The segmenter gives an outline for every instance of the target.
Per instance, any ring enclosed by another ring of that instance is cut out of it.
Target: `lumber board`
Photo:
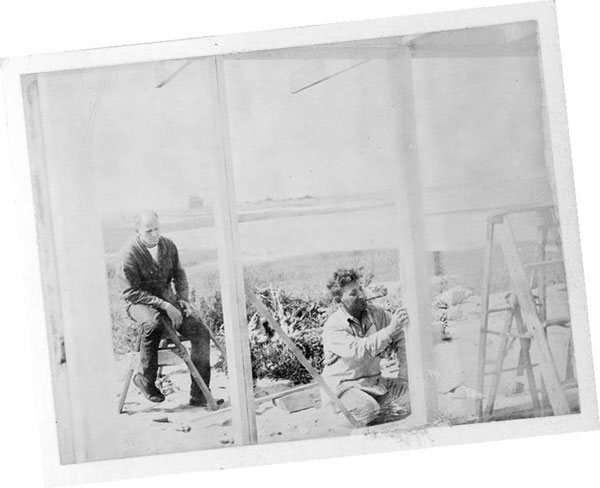
[[[41,96],[38,75],[31,75],[23,80],[23,97],[27,131],[27,142],[31,168],[33,187],[33,199],[35,207],[36,221],[43,287],[44,307],[46,312],[47,338],[49,346],[50,368],[52,374],[59,453],[62,462],[70,463],[83,458],[82,439],[75,435],[75,426],[72,410],[72,394],[69,382],[68,368],[64,340],[63,314],[61,308],[61,296],[56,258],[56,247],[50,212],[50,200]]]
[[[364,64],[370,60],[368,59],[357,61],[344,62],[344,66],[332,66],[319,60],[314,62],[309,66],[292,74],[290,81],[290,93],[297,94],[312,87],[325,82],[333,78],[343,74]]]
[[[238,226],[231,143],[225,80],[224,62],[222,57],[214,57],[210,88],[213,105],[214,134],[216,143],[215,166],[215,189],[217,241],[221,291],[224,320],[228,370],[229,390],[232,405],[234,432],[234,440],[237,445],[254,444],[258,441],[253,393],[249,339],[246,321],[246,310]]]
[[[387,61],[391,91],[392,103],[396,108],[397,172],[393,177],[397,178],[395,201],[398,215],[398,224],[402,229],[403,238],[398,243],[400,267],[399,271],[404,304],[411,319],[406,331],[406,347],[411,410],[415,422],[424,425],[437,419],[437,395],[433,377],[430,372],[435,370],[433,355],[433,342],[431,321],[429,272],[425,250],[423,199],[417,142],[415,105],[411,53],[409,47],[400,47],[397,56]]]
[[[53,256],[58,282],[50,284],[58,287],[61,313],[61,324],[64,337],[64,350],[61,354],[67,373],[70,397],[70,432],[75,448],[71,462],[87,462],[117,457],[122,448],[115,397],[105,393],[112,390],[117,381],[113,352],[108,284],[104,262],[105,257],[99,211],[92,190],[94,185],[86,158],[90,141],[85,136],[86,127],[78,126],[68,130],[57,122],[64,114],[64,107],[53,94],[55,78],[45,73],[37,76],[41,116],[44,128],[44,146],[46,182],[48,199],[49,219],[53,235]],[[83,146],[65,143],[65,139],[82,136]],[[76,181],[77,185],[65,185],[65,180]]]
[[[476,401],[476,413],[479,418],[482,418],[483,412],[483,403],[485,366],[487,347],[487,339],[489,316],[491,311],[489,307],[490,297],[490,285],[492,266],[493,253],[492,247],[494,239],[494,230],[495,224],[492,222],[488,222],[486,232],[486,243],[484,259],[483,275],[484,279],[482,296],[483,298],[481,324],[480,326],[477,373],[478,372],[476,389],[481,395]]]

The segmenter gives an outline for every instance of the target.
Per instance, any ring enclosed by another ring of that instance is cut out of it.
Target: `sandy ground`
[[[213,412],[204,408],[192,407],[188,405],[190,379],[184,364],[165,368],[165,372],[174,385],[175,391],[167,396],[165,402],[158,404],[152,404],[145,399],[133,384],[129,390],[123,413],[120,417],[120,431],[124,444],[123,457],[198,450],[234,445],[230,414],[222,409],[230,405],[226,387],[227,379],[223,373],[213,373],[211,387],[214,397],[226,400],[219,411]],[[313,407],[293,413],[277,406],[272,400],[259,404],[256,411],[258,436],[261,443],[325,437],[350,434],[351,429],[332,425],[325,409],[320,408],[320,397],[316,388],[302,394],[313,400]],[[291,382],[281,381],[258,380],[254,393],[256,398],[292,388]],[[124,377],[128,366],[127,361],[121,361],[119,365],[121,379]]]
[[[165,368],[174,390],[162,404],[152,404],[141,395],[135,386],[131,385],[124,408],[124,413],[119,417],[124,457],[198,450],[230,446],[234,443],[230,413],[213,411],[188,406],[189,378],[186,367],[182,364]],[[474,296],[450,310],[452,341],[436,340],[434,347],[439,407],[442,420],[450,423],[474,420],[475,402],[471,395],[475,390],[480,318],[480,297]],[[351,434],[351,429],[333,424],[325,408],[321,408],[317,389],[306,392],[314,402],[311,408],[291,413],[277,406],[271,401],[260,404],[257,408],[257,429],[260,443],[286,441],[346,435]],[[504,373],[500,386],[497,404],[500,408],[506,402],[529,403],[530,399],[526,384],[525,393],[515,394],[516,372]],[[550,328],[549,339],[560,375],[564,378],[568,335],[564,328]],[[566,289],[558,285],[549,289],[549,318],[568,315]],[[255,387],[255,396],[260,397],[290,388],[290,382],[259,380]],[[225,400],[224,408],[228,406],[227,379],[224,374],[214,372],[211,386],[214,396]],[[510,348],[504,367],[509,368],[517,365],[520,345],[516,341]],[[497,354],[498,336],[488,336],[488,371]],[[124,358],[118,362],[119,377],[123,380],[129,366],[129,358]],[[500,314],[491,318],[490,329],[501,330],[504,318]],[[492,296],[492,306],[504,305],[503,293]],[[213,360],[218,359],[218,352],[212,351]],[[539,386],[539,368],[535,368]],[[532,361],[536,363],[535,354],[532,349]],[[122,384],[117,386],[120,393]]]

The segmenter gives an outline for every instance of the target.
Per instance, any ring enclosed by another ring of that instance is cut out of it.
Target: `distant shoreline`
[[[243,223],[271,219],[353,212],[363,210],[368,210],[392,206],[394,202],[390,200],[381,199],[366,201],[359,201],[355,200],[324,204],[315,199],[315,202],[309,205],[298,205],[299,201],[272,201],[272,208],[266,207],[239,209],[238,214],[238,222]],[[177,216],[172,217],[167,215],[161,221],[161,231],[165,233],[214,227],[215,223],[212,211],[208,209],[200,212],[187,211]],[[132,232],[132,225],[128,220],[124,222],[122,218],[109,220],[103,223],[105,250],[109,258],[120,250],[121,246],[126,242]],[[295,203],[294,207],[287,207],[281,203]]]

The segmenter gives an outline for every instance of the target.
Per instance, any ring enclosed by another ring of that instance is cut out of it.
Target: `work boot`
[[[137,387],[148,400],[155,403],[160,403],[166,400],[164,396],[156,386],[155,384],[150,382],[140,374],[138,373],[134,376],[133,381],[134,385]]]
[[[209,405],[208,401],[206,399],[202,399],[195,397],[190,397],[189,404],[190,406],[197,407],[208,407]],[[222,399],[215,399],[215,401],[217,405],[218,406],[222,405],[225,401]]]

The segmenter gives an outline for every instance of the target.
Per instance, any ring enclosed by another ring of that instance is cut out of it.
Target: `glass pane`
[[[397,115],[392,107],[388,66],[386,60],[290,59],[283,59],[226,61],[226,72],[240,233],[244,275],[278,323],[336,394],[343,385],[335,378],[337,365],[327,368],[333,356],[323,332],[344,313],[327,286],[338,271],[347,279],[356,274],[370,306],[360,325],[370,335],[387,326],[390,316],[402,303],[399,274],[398,245],[403,234],[397,215],[395,190],[398,186]],[[347,419],[332,412],[330,396],[315,387],[262,405],[257,419],[260,439],[267,441],[339,435],[347,432]],[[254,307],[248,307],[256,398],[316,381]],[[394,378],[408,379],[403,337],[392,344],[376,344],[378,359],[358,367],[372,370],[377,378],[371,386],[383,398]],[[407,392],[394,405],[371,420],[378,423],[406,418],[411,410]],[[316,80],[338,73],[325,81],[306,87]]]
[[[228,401],[226,366],[206,327],[210,328],[219,343],[223,343],[223,324],[214,222],[212,170],[214,159],[213,107],[209,92],[212,63],[196,60],[161,89],[157,85],[182,66],[182,60],[51,74],[47,79],[47,135],[60,158],[77,158],[88,170],[90,189],[101,227],[109,297],[113,347],[118,382],[108,394],[114,397],[114,410],[123,398],[119,423],[122,457],[221,447],[220,432],[208,436],[196,422],[207,410],[206,399],[199,386],[193,386],[188,369],[175,353],[177,341],[168,334],[166,324],[179,325],[179,336],[197,370],[216,398]],[[196,433],[184,436],[178,431]]]

